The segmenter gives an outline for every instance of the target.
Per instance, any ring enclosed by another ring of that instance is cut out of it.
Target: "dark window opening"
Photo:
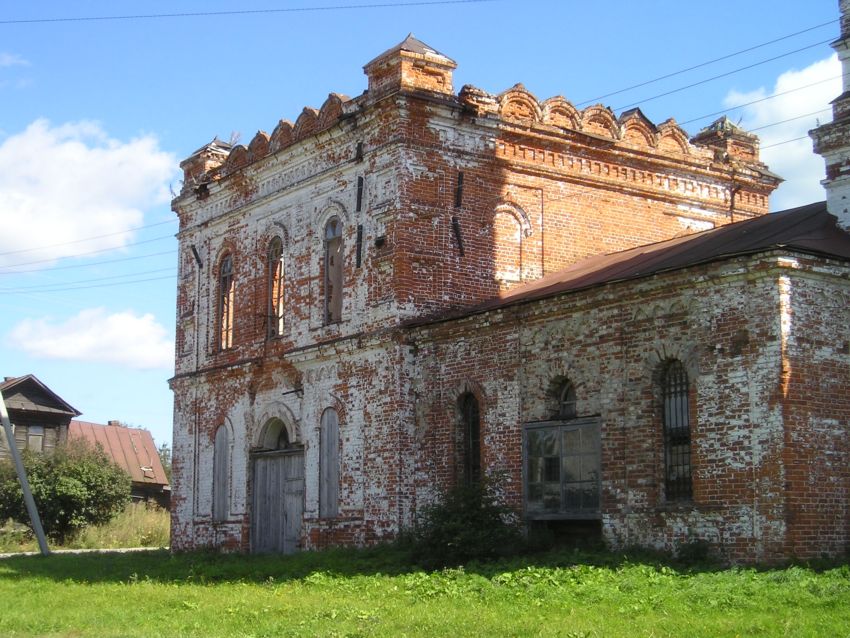
[[[667,363],[661,378],[665,466],[665,493],[667,500],[686,500],[692,498],[691,437],[689,406],[689,382],[687,373],[679,360],[673,360]]]
[[[356,145],[355,152],[355,161],[360,163],[363,159],[363,142],[359,141]]]
[[[451,221],[453,233],[457,243],[460,255],[464,257],[464,245],[459,220],[457,216],[452,216]]]
[[[356,211],[359,212],[362,210],[362,204],[364,188],[364,179],[362,176],[357,178],[357,184],[356,207]]]
[[[455,192],[455,198],[454,207],[458,208],[462,207],[463,199],[463,189],[464,173],[459,171],[457,175],[457,180]]]
[[[363,228],[362,224],[357,226],[356,247],[356,267],[360,268],[362,264],[362,256],[363,234]]]
[[[559,394],[557,417],[561,419],[573,419],[577,417],[576,404],[576,398],[575,387],[571,382],[567,381],[562,384]]]
[[[479,482],[481,478],[481,452],[480,429],[480,413],[478,401],[472,393],[466,393],[461,397],[460,402],[462,435],[463,475],[464,482],[469,485]]]

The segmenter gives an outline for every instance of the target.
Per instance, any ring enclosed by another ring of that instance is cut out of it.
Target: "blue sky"
[[[762,159],[787,180],[771,200],[774,211],[822,199],[823,160],[812,155],[806,131],[829,118],[828,102],[841,92],[839,65],[827,43],[838,36],[838,0],[652,1],[497,0],[434,4],[353,0],[217,2],[39,2],[0,4],[0,372],[7,377],[33,373],[84,414],[81,418],[103,423],[111,419],[150,429],[158,443],[171,441],[172,398],[166,382],[172,373],[177,225],[169,204],[171,189],[180,190],[178,162],[215,136],[249,142],[257,130],[272,131],[279,119],[295,120],[304,106],[320,107],[330,91],[355,96],[365,90],[364,64],[411,33],[456,61],[455,90],[469,83],[496,94],[520,82],[541,99],[561,94],[579,108],[598,101],[620,112],[637,104],[655,124],[673,116],[691,135],[723,113],[762,137]],[[82,21],[75,18],[235,11],[260,13]],[[672,77],[623,92],[627,88],[673,73]]]

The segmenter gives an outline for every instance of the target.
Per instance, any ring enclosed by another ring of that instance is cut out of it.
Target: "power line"
[[[615,111],[619,111],[637,106],[656,99],[680,92],[719,79],[786,57],[827,43],[831,42],[832,38],[825,40],[757,62],[752,64],[737,68],[691,84],[668,91],[613,109]]]
[[[753,128],[748,130],[748,132],[752,132],[761,130],[801,119],[824,113],[831,112],[831,108],[826,108],[828,109],[823,109],[813,112],[793,117],[787,119]]]
[[[686,120],[678,123],[680,126],[715,116],[724,114],[734,110],[762,102],[782,96],[841,78],[843,76],[834,76],[816,82],[777,93],[754,100],[729,107],[729,108]]]
[[[60,283],[54,282],[47,284],[38,284],[12,288],[0,289],[0,292],[5,292],[9,293],[16,292],[40,292],[45,288],[51,289],[57,286],[75,286],[95,282],[100,282],[114,280],[123,280],[134,277],[165,272],[176,274],[174,267],[170,267],[146,271],[136,272],[126,274],[65,282]],[[123,283],[125,282],[119,281],[115,283]]]
[[[83,264],[74,264],[44,268],[39,268],[20,270],[10,270],[6,272],[0,271],[0,276],[37,272],[47,272],[51,271],[94,267],[102,265],[142,259],[158,256],[176,254],[178,250],[160,251],[159,252],[101,261]],[[14,268],[14,266],[5,266],[4,268]]]
[[[108,283],[95,284],[80,286],[58,287],[50,289],[40,289],[34,292],[43,293],[49,293],[64,292],[76,290],[117,286],[125,286],[133,284],[172,279],[176,278],[176,274],[166,276],[124,281]],[[0,289],[0,293],[19,294],[25,294],[26,290],[15,293],[15,289]]]
[[[160,241],[164,239],[174,239],[174,235],[167,235],[130,243],[120,247],[112,247],[100,249],[72,255],[67,255],[62,257],[81,257],[115,250],[119,248],[125,248],[131,246],[135,246]],[[24,266],[52,262],[61,257],[46,258],[48,259],[37,260],[4,266],[7,269],[12,269],[18,266]]]
[[[790,139],[764,146],[760,147],[760,150],[762,150],[779,146],[793,142],[802,140],[806,139],[810,139],[808,135],[804,135],[796,138]]]
[[[390,2],[361,4],[351,4],[331,5],[319,7],[299,7],[266,9],[171,13],[70,17],[0,20],[0,25],[57,23],[68,22],[86,22],[152,19],[203,17],[292,13],[325,12],[347,10],[396,8],[484,3],[495,2],[500,0],[423,0],[412,2],[398,3]]]
[[[839,21],[839,19],[835,19],[759,44],[707,61],[673,72],[621,89],[578,103],[577,107],[597,102],[600,100],[661,81],[679,75],[752,51],[832,24]]]
[[[30,248],[21,249],[12,251],[0,252],[0,256],[4,256],[9,255],[35,251],[62,246],[75,244],[98,239],[115,236],[147,229],[176,222],[177,218],[175,218],[152,224],[104,234],[63,242],[56,243]]]

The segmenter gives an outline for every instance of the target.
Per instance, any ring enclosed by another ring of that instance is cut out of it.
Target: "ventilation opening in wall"
[[[544,545],[568,547],[595,548],[603,545],[601,520],[538,520],[529,522],[529,534],[530,538]]]

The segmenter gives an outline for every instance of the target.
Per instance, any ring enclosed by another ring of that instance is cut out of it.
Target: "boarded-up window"
[[[220,262],[219,277],[219,347],[223,350],[232,347],[233,343],[234,303],[235,298],[233,264],[232,255],[226,254]]]
[[[480,415],[479,404],[473,393],[466,393],[460,398],[459,405],[461,413],[462,445],[463,479],[466,484],[473,484],[478,482],[481,477]]]
[[[319,512],[321,518],[332,518],[338,516],[339,506],[339,422],[337,412],[332,408],[328,408],[322,413],[320,432],[320,457],[319,461],[320,477]]]
[[[325,226],[324,245],[325,249],[324,258],[324,322],[327,324],[341,321],[343,271],[343,257],[342,224],[338,218],[332,217]]]
[[[267,336],[272,337],[280,336],[283,332],[284,314],[284,275],[283,244],[280,237],[275,237],[271,242],[268,254],[268,287]]]
[[[663,416],[665,466],[665,493],[668,500],[686,500],[692,498],[691,445],[691,435],[689,411],[689,383],[688,376],[681,362],[677,360],[671,360],[665,366],[661,380]]]
[[[32,425],[27,428],[27,438],[26,449],[36,452],[42,452],[44,448],[44,426],[36,426]]]
[[[214,521],[223,521],[227,519],[229,512],[229,502],[230,446],[228,430],[225,426],[220,426],[215,433],[213,463],[213,492],[212,515]]]

